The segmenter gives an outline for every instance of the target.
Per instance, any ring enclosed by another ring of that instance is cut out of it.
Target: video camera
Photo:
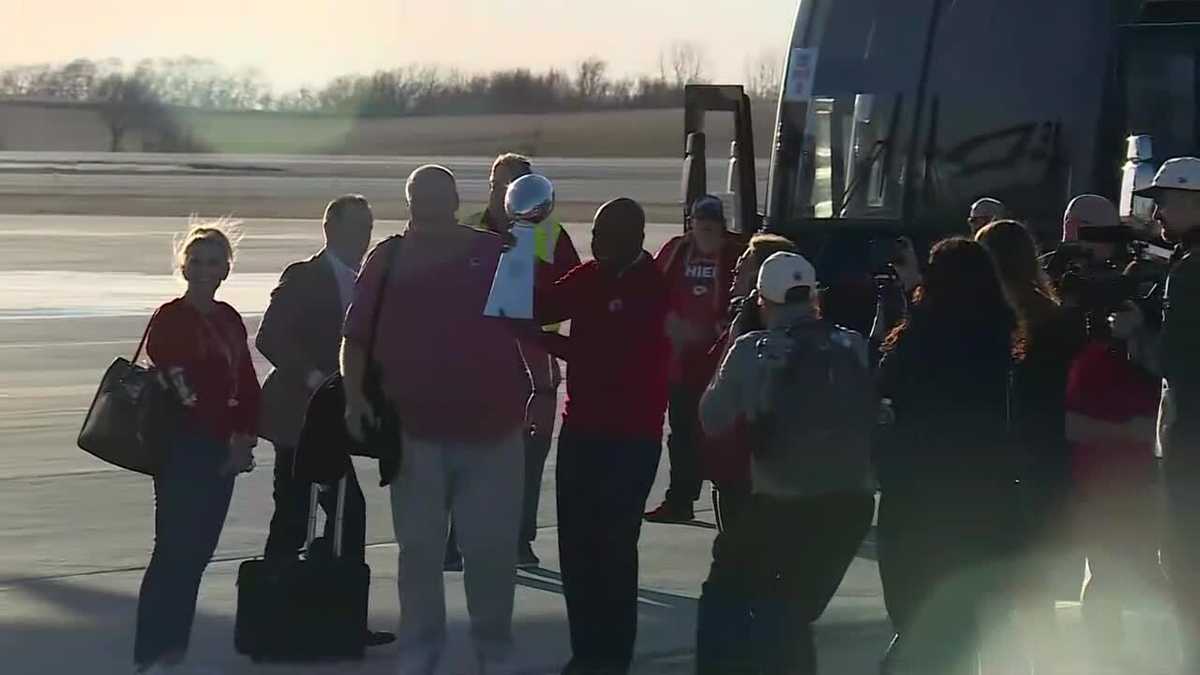
[[[1085,226],[1079,230],[1079,243],[1066,243],[1056,251],[1048,271],[1055,280],[1062,296],[1073,300],[1088,313],[1109,314],[1132,302],[1140,306],[1147,318],[1160,315],[1162,295],[1172,253],[1170,249],[1129,226],[1109,227]],[[1118,248],[1114,257],[1101,260],[1087,244],[1112,244]]]

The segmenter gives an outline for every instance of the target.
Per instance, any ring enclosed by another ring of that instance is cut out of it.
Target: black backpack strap
[[[381,281],[380,290],[377,296],[373,309],[366,355],[366,362],[369,364],[373,362],[378,326],[388,287],[393,266],[401,248],[403,240],[403,235],[394,235],[378,245],[381,248],[391,242],[395,241],[395,250],[390,252],[385,261]]]

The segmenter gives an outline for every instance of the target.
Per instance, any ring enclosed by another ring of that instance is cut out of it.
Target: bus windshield
[[[901,3],[888,0],[824,0],[803,5],[793,42],[792,61],[807,55],[816,63],[811,92],[785,91],[771,181],[771,216],[787,222],[832,220],[887,221],[946,219],[984,193],[1030,207],[1066,196],[1069,181],[1090,185],[1095,175],[1095,143],[1113,43],[1114,9],[1094,0],[911,0]]]

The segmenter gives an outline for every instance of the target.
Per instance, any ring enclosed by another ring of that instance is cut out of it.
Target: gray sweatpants
[[[401,615],[398,637],[401,674],[424,675],[435,672],[445,643],[446,617],[443,577],[443,559],[450,508],[465,561],[465,587],[475,650],[486,671],[495,669],[508,660],[512,649],[512,622],[518,531],[520,526],[524,473],[524,449],[522,433],[516,430],[511,436],[485,445],[429,441],[405,436],[403,465],[399,479],[390,486],[395,533],[400,550],[398,585]]]

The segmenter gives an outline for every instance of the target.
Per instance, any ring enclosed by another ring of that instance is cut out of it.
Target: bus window
[[[1200,116],[1197,111],[1198,85],[1200,81],[1197,58],[1200,41],[1200,30],[1192,26],[1147,26],[1135,28],[1125,46],[1123,68],[1125,84],[1126,131],[1131,135],[1152,135],[1156,159],[1161,161],[1174,156],[1195,155],[1200,147]]]

